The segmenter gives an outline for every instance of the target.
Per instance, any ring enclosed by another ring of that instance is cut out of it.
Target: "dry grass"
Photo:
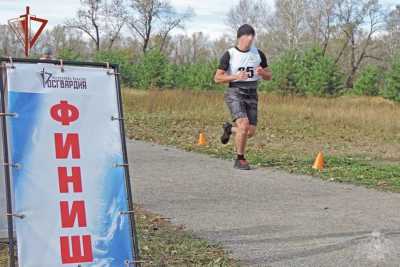
[[[149,212],[140,207],[136,206],[135,210],[137,231],[139,242],[142,267],[159,266],[206,266],[231,267],[238,266],[238,262],[230,258],[225,250],[219,245],[209,243],[205,240],[197,238],[189,232],[185,231],[184,227],[179,225],[177,226],[173,225],[160,216]],[[4,267],[8,266],[7,245],[0,243],[0,267]]]
[[[273,150],[277,149],[298,155],[313,155],[321,149],[331,156],[356,155],[381,160],[396,161],[400,160],[400,105],[378,98],[346,97],[326,99],[318,98],[285,97],[261,94],[259,108],[260,109],[258,131],[257,135],[253,142],[253,146],[269,148]],[[164,91],[155,90],[148,92],[143,91],[125,90],[124,94],[127,113],[135,113],[139,116],[145,114],[151,117],[164,117],[165,125],[158,125],[170,129],[172,134],[169,138],[178,137],[185,138],[188,142],[193,143],[199,130],[204,128],[215,146],[219,146],[218,139],[222,122],[229,119],[229,115],[225,106],[222,93],[218,92]],[[149,131],[150,136],[152,131],[157,133],[159,129],[133,127],[131,136],[135,138],[135,132]],[[144,127],[153,126],[151,122],[147,125],[140,125]]]
[[[400,167],[397,163],[400,159],[400,105],[380,98],[362,97],[319,98],[311,97],[286,97],[268,94],[260,94],[258,131],[256,137],[249,142],[248,158],[255,164],[281,167],[294,172],[315,174],[308,167],[318,151],[324,151],[327,156],[328,168],[321,176],[372,186],[379,184],[387,185],[387,179],[391,179],[390,185],[399,183],[399,188],[393,190],[400,190]],[[189,150],[196,150],[227,158],[232,157],[233,145],[222,146],[219,141],[222,123],[230,118],[224,103],[222,92],[202,92],[171,90],[161,90],[140,91],[127,89],[123,91],[128,133],[129,137],[177,146]],[[210,144],[206,147],[200,148],[195,145],[198,133],[203,128]],[[367,179],[354,177],[365,176],[365,172],[369,172],[377,166],[384,169],[377,169],[375,174]]]

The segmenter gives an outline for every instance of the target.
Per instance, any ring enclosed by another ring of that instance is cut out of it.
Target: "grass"
[[[326,179],[366,186],[385,190],[400,191],[400,127],[400,105],[377,97],[351,97],[327,98],[278,96],[270,94],[260,94],[258,135],[249,142],[247,157],[254,165],[280,168],[294,173],[314,175]],[[191,151],[197,151],[228,159],[233,157],[233,144],[222,146],[219,141],[222,123],[230,118],[224,103],[222,92],[204,92],[173,90],[161,90],[140,91],[128,89],[123,91],[127,133],[132,138],[176,146]],[[326,169],[321,172],[314,171],[311,167],[314,158],[319,151],[323,151],[326,157]],[[201,147],[196,145],[199,130],[204,130],[208,139],[208,145]]]
[[[221,246],[215,244],[211,244],[204,240],[194,236],[189,232],[185,231],[184,227],[180,225],[176,226],[169,223],[167,219],[163,218],[156,214],[151,213],[138,206],[135,207],[136,215],[136,221],[142,267],[153,266],[205,266],[214,267],[237,266],[237,262],[231,259]],[[0,266],[4,267],[8,266],[7,257],[7,246],[3,244],[0,247]]]

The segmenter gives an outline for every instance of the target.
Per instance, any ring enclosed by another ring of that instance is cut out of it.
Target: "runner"
[[[252,26],[245,24],[238,29],[237,36],[238,41],[236,46],[228,50],[222,57],[214,79],[216,83],[228,83],[229,87],[225,93],[225,101],[231,113],[235,126],[228,122],[223,123],[223,134],[221,137],[221,143],[227,144],[232,133],[235,133],[235,144],[237,156],[234,167],[243,170],[249,170],[250,166],[245,157],[245,150],[247,139],[253,137],[256,131],[258,107],[258,97],[257,92],[258,82],[260,79],[267,80],[272,80],[272,73],[268,68],[268,64],[265,54],[254,46],[255,36],[255,31]]]

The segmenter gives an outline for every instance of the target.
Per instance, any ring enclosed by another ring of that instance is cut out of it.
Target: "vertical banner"
[[[131,197],[127,181],[125,145],[122,131],[119,86],[112,69],[98,67],[67,65],[62,67],[52,64],[21,62],[7,68],[7,112],[11,114],[7,119],[12,169],[11,173],[14,210],[14,219],[16,230],[19,267],[93,266],[104,267],[115,267],[134,266],[136,244],[129,201]]]

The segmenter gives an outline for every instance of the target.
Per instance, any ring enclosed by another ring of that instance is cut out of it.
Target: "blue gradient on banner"
[[[104,263],[111,264],[103,266],[125,266],[125,260],[133,261],[131,241],[127,237],[131,235],[129,220],[129,215],[121,215],[120,211],[128,211],[124,177],[124,172],[123,168],[111,168],[106,174],[106,178],[105,180],[110,182],[104,185],[104,190],[102,193],[102,200],[106,203],[111,203],[107,207],[108,209],[101,212],[103,216],[101,229],[97,229],[99,237],[100,235],[102,239],[96,241],[94,251],[94,259],[104,259]],[[122,162],[122,157],[114,157],[108,162]],[[97,266],[95,264],[90,266]]]
[[[16,163],[23,164],[27,154],[29,154],[28,148],[32,147],[32,139],[31,137],[36,123],[40,105],[41,105],[41,94],[35,93],[19,93],[9,91],[8,96],[8,108],[10,113],[17,113],[17,118],[11,117],[9,121],[11,128],[12,163]],[[19,178],[23,173],[23,168],[21,169],[13,169],[13,183],[14,191],[18,189]],[[17,197],[19,195],[16,191]]]

